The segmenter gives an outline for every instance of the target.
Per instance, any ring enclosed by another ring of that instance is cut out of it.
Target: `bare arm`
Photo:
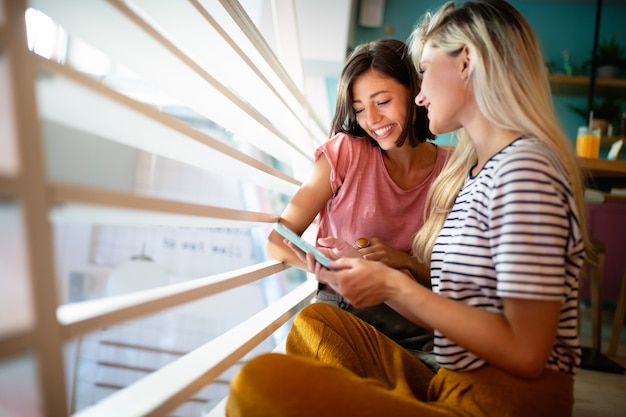
[[[307,229],[327,202],[332,196],[332,190],[330,184],[330,175],[331,169],[328,160],[324,157],[320,157],[314,165],[310,175],[288,204],[281,215],[280,221],[292,230],[300,235]],[[266,241],[266,251],[269,257],[281,261],[298,268],[308,270],[305,263],[301,260],[293,250],[284,244],[282,236],[273,230]]]
[[[358,308],[384,302],[409,319],[428,328],[435,328],[457,343],[486,361],[519,376],[530,378],[539,376],[543,371],[555,339],[559,319],[560,303],[556,301],[546,301],[504,298],[503,314],[488,311],[437,295],[400,272],[389,268],[379,262],[372,262],[356,258],[343,258],[335,262],[335,266],[342,270],[334,272],[315,267],[319,281],[326,283]]]
[[[418,295],[412,290],[401,289],[386,303],[408,318],[418,319],[437,329],[449,338],[486,361],[519,376],[531,378],[539,376],[543,371],[554,342],[559,319],[560,305],[559,301],[546,301],[510,298],[503,298],[503,314],[491,312],[440,296],[431,292],[426,292],[413,284],[422,294]],[[421,298],[421,303],[415,303],[414,298]]]

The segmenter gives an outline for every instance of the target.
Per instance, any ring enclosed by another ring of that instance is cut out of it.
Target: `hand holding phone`
[[[273,227],[275,231],[276,231],[296,246],[305,253],[310,253],[314,255],[315,260],[328,269],[332,269],[328,266],[331,260],[314,246],[305,240],[300,236],[284,225],[280,223],[275,223]]]

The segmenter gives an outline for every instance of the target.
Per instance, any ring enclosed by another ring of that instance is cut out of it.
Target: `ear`
[[[465,45],[460,52],[458,56],[461,72],[461,78],[466,81],[469,77],[470,67],[470,50],[469,46]]]

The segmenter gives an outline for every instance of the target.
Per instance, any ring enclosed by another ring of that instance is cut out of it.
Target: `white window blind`
[[[210,0],[164,1],[145,0],[0,0],[0,277],[0,414],[9,416],[94,415],[138,416],[151,415],[194,416],[206,414],[224,399],[231,376],[250,355],[280,348],[292,316],[310,300],[316,288],[313,278],[265,257],[264,242],[274,222],[313,164],[313,150],[327,138],[330,100],[323,87],[327,78],[339,77],[342,54],[330,72],[319,73],[296,39],[303,13],[309,13],[310,4],[300,0],[260,1]],[[325,13],[344,20],[345,32],[339,28],[332,41],[347,47],[352,1],[323,1],[317,7],[333,7]]]

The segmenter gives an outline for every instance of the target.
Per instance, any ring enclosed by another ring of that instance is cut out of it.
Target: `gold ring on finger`
[[[369,239],[362,237],[358,239],[357,240],[355,244],[357,248],[362,249],[367,247],[371,244],[370,243]]]

